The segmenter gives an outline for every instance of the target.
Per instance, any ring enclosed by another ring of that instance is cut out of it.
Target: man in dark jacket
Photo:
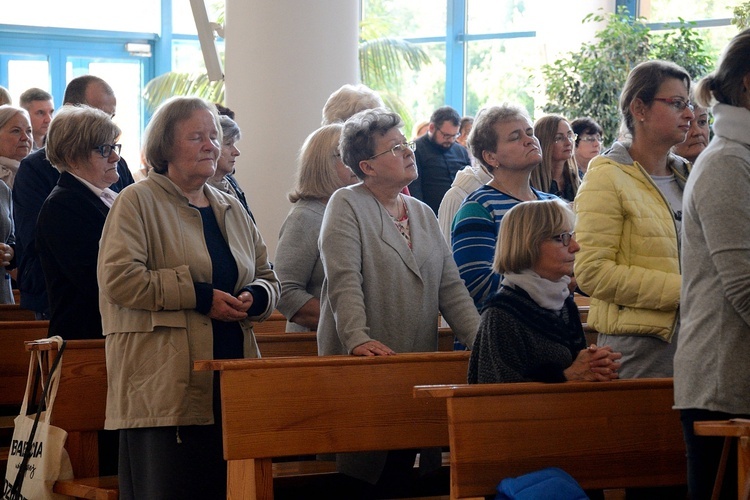
[[[18,283],[21,299],[20,306],[35,311],[37,319],[49,319],[49,306],[44,276],[35,245],[35,229],[38,215],[45,200],[55,187],[61,174],[47,159],[45,149],[40,149],[22,160],[14,181],[13,192],[14,218],[16,237],[16,251],[18,266]],[[110,85],[100,78],[90,75],[85,75],[74,79],[67,85],[64,97],[64,105],[76,105],[83,104],[100,109],[113,117],[116,113],[116,98]],[[134,181],[126,162],[121,158],[117,165],[119,180],[111,186],[112,190],[118,192]]]
[[[469,154],[467,149],[455,141],[460,135],[459,131],[460,115],[453,108],[446,106],[437,109],[431,116],[428,131],[425,135],[416,140],[415,156],[419,177],[408,186],[410,194],[430,206],[436,215],[443,197],[451,186],[457,172],[471,163]]]

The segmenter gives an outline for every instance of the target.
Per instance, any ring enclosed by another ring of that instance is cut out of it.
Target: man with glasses
[[[459,127],[461,118],[457,111],[449,106],[445,106],[435,110],[431,117],[427,133],[416,141],[415,155],[419,177],[408,186],[411,195],[427,204],[436,215],[443,197],[450,187],[458,171],[471,163],[468,151],[465,147],[457,143],[456,139],[460,136]]]
[[[16,235],[16,251],[18,266],[18,282],[21,298],[21,307],[34,311],[37,319],[49,319],[49,306],[44,275],[35,242],[35,232],[38,215],[45,200],[56,186],[61,174],[48,160],[45,149],[40,149],[21,161],[13,186],[14,219]],[[109,84],[100,78],[90,75],[85,75],[71,80],[66,88],[64,96],[64,105],[86,105],[97,108],[114,117],[116,109],[116,99],[113,91]],[[124,159],[119,158],[117,165],[119,180],[109,188],[117,193],[133,182],[133,177]],[[71,238],[77,237],[71,233]]]

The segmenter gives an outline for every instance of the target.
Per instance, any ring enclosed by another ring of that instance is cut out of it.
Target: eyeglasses
[[[575,234],[575,232],[564,232],[560,234],[551,238],[553,240],[561,242],[565,247],[569,246],[570,243]]]
[[[460,137],[461,136],[461,132],[459,131],[458,133],[454,134],[447,134],[441,130],[440,129],[436,130],[442,134],[444,138],[449,139],[454,139],[454,140]]]
[[[556,134],[554,138],[554,143],[559,143],[563,141],[563,140],[567,140],[571,142],[575,142],[576,138],[579,136],[571,131],[571,132],[569,132],[565,135],[561,134]]]
[[[582,135],[578,136],[580,141],[583,142],[588,142],[592,143],[594,142],[603,143],[603,139],[600,135],[596,134],[598,135]]]
[[[691,112],[694,111],[694,106],[691,102],[686,100],[682,98],[660,98],[654,97],[653,100],[656,101],[664,102],[671,106],[678,111],[684,111],[687,107]]]
[[[408,150],[413,152],[415,149],[415,142],[406,142],[397,144],[390,149],[374,155],[369,158],[369,161],[378,157],[389,152],[391,152],[395,158],[399,154],[403,154],[403,152]]]
[[[92,149],[98,150],[100,154],[103,158],[109,158],[113,151],[119,156],[121,149],[121,144],[101,144]]]

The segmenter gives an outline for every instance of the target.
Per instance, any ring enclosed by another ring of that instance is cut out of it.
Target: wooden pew
[[[48,337],[49,321],[0,321],[0,473],[4,479],[9,447],[14,425],[14,419],[18,414],[23,398],[29,367],[29,355],[24,348],[25,341]]]
[[[51,424],[68,431],[66,446],[74,472],[74,480],[57,481],[54,486],[54,492],[74,497],[101,500],[118,500],[119,490],[116,476],[99,477],[98,431],[104,429],[107,384],[104,348],[104,339],[96,340],[68,340],[63,360],[60,383],[52,417]],[[26,346],[28,350],[57,350],[57,345],[53,343],[31,343]]]
[[[417,400],[412,397],[413,386],[428,383],[460,383],[465,382],[470,352],[458,352],[407,354],[385,357],[335,356],[246,360],[200,361],[195,363],[195,370],[219,370],[221,374],[224,445],[224,455],[228,462],[228,497],[235,499],[273,499],[272,457],[375,450],[439,447],[448,445],[447,421],[444,401],[437,400]]]
[[[414,394],[418,400],[447,400],[451,456],[451,499],[476,499],[493,494],[500,480],[552,466],[560,467],[571,475],[586,489],[602,489],[686,484],[686,468],[685,447],[678,412],[672,409],[673,401],[672,379],[642,379],[597,383],[584,382],[557,384],[525,383],[415,387]]]
[[[31,321],[35,320],[35,315],[33,311],[21,308],[19,304],[0,304],[0,321]]]
[[[256,323],[253,324],[253,329],[255,333],[283,333],[286,329],[286,319],[280,311],[276,310],[265,321]]]
[[[106,369],[104,349],[104,339],[68,341],[61,373],[61,380],[52,421],[53,425],[61,427],[69,433],[66,448],[70,456],[75,476],[74,480],[56,482],[55,492],[80,498],[117,499],[117,477],[99,477],[98,450],[98,431],[104,428],[104,420],[106,401]],[[267,357],[277,356],[292,352],[298,355],[317,356],[317,344],[315,332],[299,334],[258,334],[257,338],[262,353]],[[277,477],[288,477],[300,474],[333,472],[332,464],[316,462],[306,463],[301,462],[293,464],[273,464],[273,475]],[[23,348],[23,341],[47,337],[48,322],[32,322],[39,330],[29,336],[20,336],[19,376],[22,383],[18,399],[18,405],[22,397],[28,366],[29,353]],[[25,346],[27,350],[57,350],[57,345],[53,343],[36,343]],[[442,332],[443,344],[452,346],[452,332]],[[5,352],[0,349],[0,357]],[[466,371],[464,367],[463,379]]]
[[[316,332],[290,333],[284,333],[280,332],[272,333],[260,333],[256,332],[256,337],[262,357],[269,358],[295,356],[318,356]],[[449,328],[439,328],[438,351],[448,352],[453,350],[453,331]]]

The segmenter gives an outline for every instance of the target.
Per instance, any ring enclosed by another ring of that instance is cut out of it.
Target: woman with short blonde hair
[[[334,123],[321,127],[309,135],[302,146],[298,156],[298,164],[294,187],[288,195],[289,200],[294,204],[280,230],[275,263],[275,269],[282,285],[282,294],[277,308],[288,318],[286,330],[291,332],[302,331],[316,331],[320,314],[320,296],[324,275],[318,244],[321,225],[328,200],[338,188],[357,183],[358,179],[350,169],[343,164],[338,146],[343,124]]]
[[[580,249],[573,232],[574,216],[570,208],[560,199],[520,202],[506,213],[501,224],[494,265],[494,270],[504,276],[500,290],[489,299],[482,311],[480,324],[471,355],[468,376],[469,383],[498,383],[535,381],[548,382],[560,382],[568,380],[609,381],[618,377],[620,354],[594,345],[587,347],[577,307],[568,289],[575,255]]]

